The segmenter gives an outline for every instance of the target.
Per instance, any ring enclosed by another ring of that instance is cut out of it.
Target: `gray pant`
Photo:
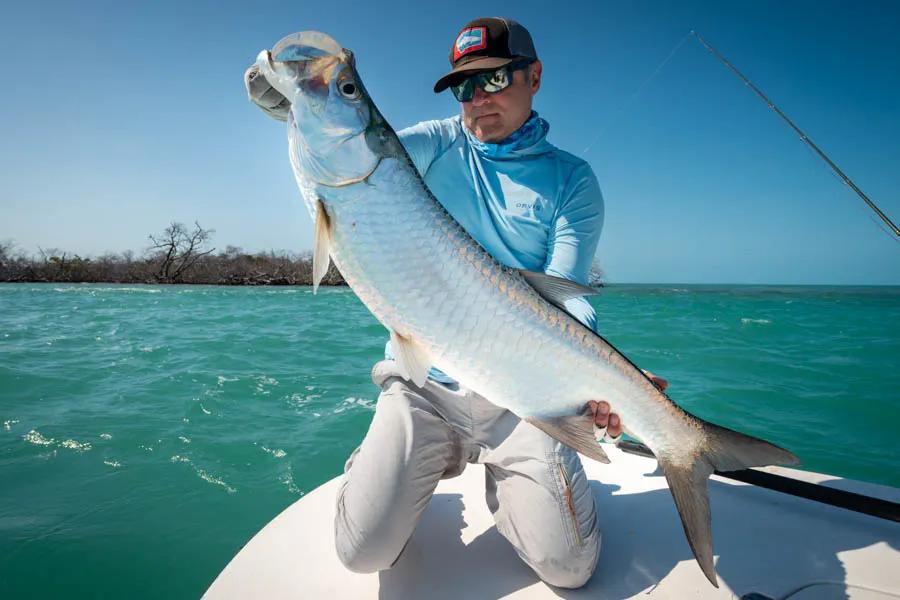
[[[460,475],[468,463],[485,464],[487,504],[494,517],[498,531],[511,543],[519,555],[545,582],[560,587],[577,588],[591,577],[599,554],[600,538],[593,495],[576,452],[469,390],[428,380],[422,389],[403,379],[393,361],[382,361],[373,368],[373,380],[382,390],[368,434],[345,464],[345,476],[338,493],[334,535],[339,558],[352,572],[373,572],[390,568],[400,555],[440,480]]]

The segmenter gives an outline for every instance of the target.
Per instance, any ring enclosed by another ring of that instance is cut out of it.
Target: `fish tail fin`
[[[690,547],[702,571],[714,586],[718,586],[713,560],[710,511],[708,491],[708,477],[715,471],[733,471],[750,467],[777,464],[795,464],[799,461],[792,453],[768,442],[697,419],[701,426],[706,442],[692,454],[659,452],[657,457],[664,472]]]

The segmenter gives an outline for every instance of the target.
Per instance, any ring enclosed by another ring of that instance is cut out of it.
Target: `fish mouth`
[[[330,83],[337,67],[348,59],[348,55],[334,39],[324,33],[316,31],[303,31],[288,35],[275,44],[271,51],[263,50],[257,57],[258,66],[271,85],[284,96],[291,99],[299,91],[311,98],[327,96]]]
[[[342,47],[332,38],[326,34],[316,31],[302,31],[286,36],[276,43],[271,52],[272,59],[279,62],[309,61],[326,57],[340,58],[343,53]]]

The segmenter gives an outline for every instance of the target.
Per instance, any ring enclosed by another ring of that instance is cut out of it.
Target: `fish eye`
[[[342,96],[348,99],[354,100],[359,98],[361,95],[358,85],[351,79],[346,79],[338,83],[338,89]]]

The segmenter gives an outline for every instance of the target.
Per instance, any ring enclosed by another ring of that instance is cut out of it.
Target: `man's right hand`
[[[282,121],[286,121],[290,108],[290,101],[283,95],[271,86],[264,76],[260,74],[258,67],[254,64],[245,71],[244,81],[250,100],[258,106],[267,114],[273,118]]]

